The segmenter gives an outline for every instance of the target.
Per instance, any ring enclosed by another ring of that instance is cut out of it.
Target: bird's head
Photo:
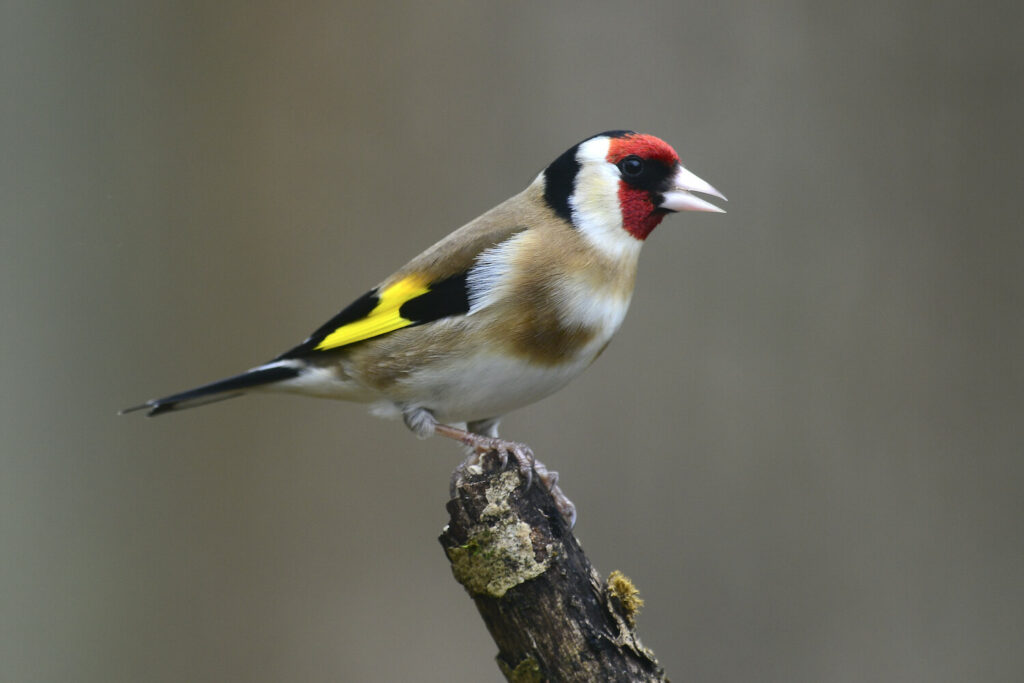
[[[589,138],[569,149],[548,166],[541,174],[546,202],[560,217],[570,222],[599,246],[617,250],[640,244],[668,213],[683,211],[725,212],[720,208],[691,193],[698,192],[725,200],[724,196],[708,183],[683,167],[674,149],[660,138],[630,131],[609,131]]]

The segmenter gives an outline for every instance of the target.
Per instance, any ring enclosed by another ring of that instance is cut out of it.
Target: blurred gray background
[[[1023,206],[1024,4],[942,2],[372,3],[9,2],[0,16],[0,306],[0,449],[0,681],[497,681],[493,645],[437,544],[457,448],[445,440],[416,441],[401,424],[372,419],[361,406],[288,397],[251,397],[155,420],[115,416],[119,408],[242,370],[289,347],[422,248],[518,190],[565,148],[602,129],[631,128],[668,139],[689,167],[729,195],[728,214],[672,216],[650,237],[627,324],[598,363],[568,389],[505,420],[504,434],[531,443],[579,506],[578,534],[599,571],[624,570],[643,592],[640,634],[677,681],[1024,681],[1024,211]]]

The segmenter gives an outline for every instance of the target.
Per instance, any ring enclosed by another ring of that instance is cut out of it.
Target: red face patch
[[[644,240],[662,220],[666,214],[653,203],[650,190],[629,184],[624,180],[620,180],[618,193],[624,228],[636,239]],[[637,156],[644,160],[658,162],[666,168],[673,168],[680,160],[672,147],[658,137],[642,134],[631,134],[611,140],[607,160],[615,165],[629,156]]]
[[[632,134],[621,137],[611,139],[607,160],[615,165],[624,158],[630,155],[635,155],[642,158],[660,161],[668,166],[672,166],[680,161],[674,149],[661,139],[650,135],[640,134]]]

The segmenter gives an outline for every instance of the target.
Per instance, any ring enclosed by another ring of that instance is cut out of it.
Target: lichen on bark
[[[488,504],[480,515],[483,523],[474,525],[469,529],[468,540],[462,545],[447,550],[455,578],[472,593],[500,598],[511,588],[540,575],[549,568],[552,555],[558,551],[550,545],[545,546],[539,560],[533,543],[530,526],[514,516],[508,502],[509,494],[520,484],[518,472],[506,471],[493,479],[485,494]]]

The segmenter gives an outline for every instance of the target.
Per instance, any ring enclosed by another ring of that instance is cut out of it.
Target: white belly
[[[537,401],[559,390],[588,366],[596,352],[585,358],[555,367],[533,365],[519,358],[482,353],[447,366],[442,370],[424,370],[405,382],[402,390],[421,397],[420,404],[432,412],[441,422],[464,422],[497,417]]]

